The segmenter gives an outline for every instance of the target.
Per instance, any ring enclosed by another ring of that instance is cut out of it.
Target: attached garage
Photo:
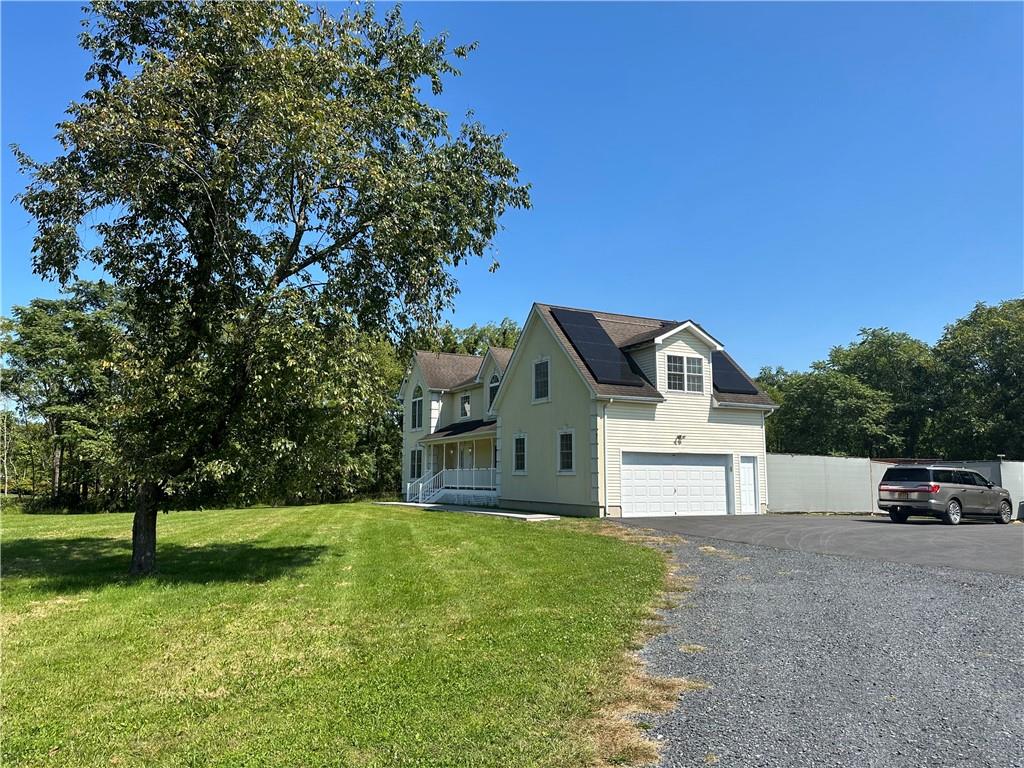
[[[726,515],[730,510],[730,498],[727,467],[731,464],[731,456],[712,454],[685,454],[624,452],[622,456],[621,475],[622,516]]]

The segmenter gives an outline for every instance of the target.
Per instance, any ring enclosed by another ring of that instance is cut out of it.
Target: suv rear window
[[[954,470],[933,470],[933,481],[939,483],[954,483],[956,482]]]
[[[883,481],[900,482],[926,482],[930,481],[930,470],[926,468],[888,468],[883,477]]]

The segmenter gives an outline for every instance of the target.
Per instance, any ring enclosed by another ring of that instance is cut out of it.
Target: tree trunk
[[[55,501],[60,499],[62,477],[63,443],[59,442],[54,446],[53,463],[53,479],[52,496]]]
[[[138,492],[132,532],[132,558],[130,570],[131,575],[147,575],[155,570],[157,507],[157,487],[153,482],[142,482]]]

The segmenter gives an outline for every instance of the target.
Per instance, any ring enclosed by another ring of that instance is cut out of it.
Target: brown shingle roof
[[[664,399],[660,393],[646,378],[642,387],[606,384],[597,381],[593,376],[580,356],[551,313],[552,306],[541,304],[536,304],[540,316],[560,342],[568,355],[591,388],[601,397],[622,397],[645,398],[660,401]],[[665,321],[599,312],[592,313],[617,346],[623,346],[625,341],[650,332],[655,328],[662,328]]]
[[[661,401],[665,398],[642,373],[629,356],[628,348],[648,343],[658,336],[688,321],[675,321],[587,310],[574,310],[592,314],[611,339],[624,353],[633,365],[634,371],[644,378],[644,384],[638,387],[597,382],[585,363],[551,314],[551,309],[573,309],[540,304],[536,304],[539,313],[586,381],[599,397],[631,397]],[[416,359],[429,389],[455,390],[472,383],[479,371],[483,356],[415,351]],[[750,383],[758,390],[758,394],[739,394],[720,392],[712,381],[715,397],[720,402],[772,406],[776,405],[730,357],[729,359]],[[504,374],[514,350],[494,347],[490,349]]]
[[[440,353],[417,350],[415,356],[428,388],[446,390],[451,389],[475,377],[480,366],[480,358],[476,356],[447,353]]]
[[[612,340],[633,364],[628,349],[650,342],[655,338],[687,321],[676,321],[610,313],[588,310],[574,310],[591,313]],[[605,384],[597,381],[551,314],[551,309],[572,309],[536,304],[540,315],[560,342],[586,381],[600,397],[637,397],[664,400],[660,392],[645,377],[645,384],[639,387]],[[714,388],[715,398],[721,402],[772,406],[776,405],[729,356],[729,358],[741,374],[758,390],[758,394],[737,394],[721,392]],[[694,323],[702,332],[707,333],[702,327]],[[641,373],[634,363],[634,371]],[[714,380],[714,367],[711,374]]]
[[[491,347],[490,350],[503,374],[505,370],[506,370],[514,350],[509,348]]]
[[[464,387],[473,383],[479,372],[484,356],[479,356],[449,353],[439,353],[417,350],[415,354],[427,384],[428,388],[449,390]],[[490,348],[503,374],[506,369],[513,353],[512,349],[496,347]]]

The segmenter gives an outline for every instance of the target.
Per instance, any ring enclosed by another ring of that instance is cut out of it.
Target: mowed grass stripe
[[[663,563],[658,553],[570,525],[528,525],[497,519],[356,504],[315,507],[173,513],[160,518],[157,577],[136,581],[127,578],[129,515],[54,517],[4,515],[4,765],[14,765],[433,766],[567,766],[584,764],[593,756],[578,727],[613,681],[608,676],[663,582]]]

